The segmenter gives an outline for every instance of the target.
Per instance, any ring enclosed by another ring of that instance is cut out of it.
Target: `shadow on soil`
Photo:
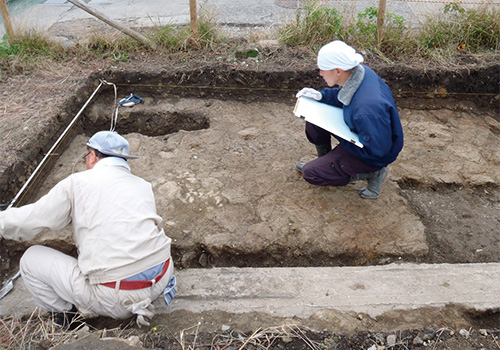
[[[173,98],[194,97],[201,98],[233,99],[250,103],[257,101],[284,101],[293,103],[295,92],[303,86],[321,86],[316,72],[256,72],[214,67],[201,70],[146,75],[138,72],[106,72],[92,75],[49,126],[50,132],[45,130],[29,150],[25,152],[23,161],[6,170],[0,181],[0,190],[12,198],[43,156],[43,150],[50,147],[78,111],[75,106],[81,106],[102,76],[139,95],[154,96],[156,100],[166,96]],[[429,250],[428,257],[417,262],[443,263],[499,262],[498,240],[490,239],[500,226],[500,191],[498,187],[429,186],[402,180],[399,184],[403,196],[424,223]],[[498,107],[498,64],[473,71],[429,72],[423,76],[415,70],[401,68],[393,69],[380,68],[379,72],[393,89],[399,106],[418,109],[457,108],[464,100],[486,111],[495,111]],[[198,258],[189,266],[247,266],[250,260],[253,266],[333,266],[383,264],[398,260],[396,256],[371,257],[346,255],[333,258],[328,256],[303,256],[286,259],[287,251],[247,256],[221,255],[215,260],[199,246],[193,254]],[[127,133],[131,131],[153,136],[209,128],[211,122],[202,111],[166,112],[155,108],[154,101],[147,101],[151,108],[145,113],[132,110],[122,112],[118,132]],[[367,349],[374,345],[387,345],[387,337],[393,333],[380,333],[364,332],[348,335],[339,335],[329,332],[315,332],[307,330],[303,333],[283,334],[274,340],[272,349],[305,349],[304,340],[336,349]],[[98,130],[107,129],[109,107],[115,103],[112,88],[105,88],[93,102],[92,113],[85,113],[71,132],[74,135],[84,133],[89,136]],[[407,349],[447,341],[451,343],[456,339],[456,349],[462,348],[461,341],[465,341],[452,332],[441,329],[399,331],[396,335],[394,349]],[[4,241],[0,248],[2,276],[9,275],[27,245]],[[468,310],[462,312],[462,317],[476,328],[498,328],[500,320],[499,310],[480,313]],[[171,349],[180,348],[177,339],[158,334],[147,334],[144,345]],[[231,331],[220,334],[203,333],[198,339],[199,343],[226,342],[243,339]],[[88,320],[88,324],[97,329],[131,326],[130,320],[118,321],[100,317]],[[186,252],[174,245],[172,250],[177,264]],[[474,340],[477,344],[490,338],[478,334]],[[61,249],[73,255],[77,254],[73,246]],[[405,261],[418,261],[412,257],[405,257]],[[490,336],[500,337],[498,332],[490,332]],[[456,233],[453,237],[445,233],[451,230]],[[470,92],[482,94],[468,96]],[[37,181],[44,180],[42,175]]]
[[[103,75],[122,90],[149,97],[147,111],[122,110],[117,131],[121,133],[136,132],[151,136],[164,135],[184,130],[198,130],[210,127],[210,121],[201,110],[175,111],[164,111],[164,106],[156,107],[154,102],[166,97],[175,99],[186,97],[230,99],[251,103],[257,101],[285,101],[293,104],[295,91],[304,86],[316,86],[320,84],[316,71],[297,72],[283,71],[269,72],[245,71],[224,67],[210,67],[191,71],[179,71],[168,74],[164,72],[152,74],[131,71],[94,73],[89,78],[56,118],[52,133],[42,133],[31,151],[27,150],[23,161],[4,172],[0,185],[2,191],[12,198],[43,155],[43,150],[49,148],[65,127],[69,119],[78,112],[75,106],[82,106]],[[500,226],[500,193],[498,186],[465,188],[459,185],[431,187],[403,180],[399,183],[402,196],[406,198],[415,212],[424,223],[430,252],[425,259],[406,256],[404,260],[432,263],[494,262],[500,260],[500,252],[495,247],[499,242],[487,239]],[[467,99],[481,110],[494,111],[498,106],[498,65],[492,65],[475,70],[451,71],[428,71],[424,76],[417,70],[403,67],[379,68],[378,72],[386,80],[393,90],[399,106],[411,106],[416,109],[460,108]],[[194,253],[197,258],[188,266],[248,266],[248,262],[252,260],[252,266],[330,266],[382,264],[398,260],[397,256],[361,256],[348,254],[334,258],[327,256],[295,256],[287,260],[286,250],[249,256],[223,254],[215,259],[198,246]],[[69,136],[84,133],[88,136],[99,130],[108,129],[110,107],[117,103],[111,86],[105,86],[83,114]],[[16,261],[27,245],[3,242],[0,253],[3,260]],[[174,245],[174,258],[178,260],[187,252]],[[10,270],[10,263],[3,263],[1,269],[3,273]],[[74,251],[74,247],[58,247],[68,252]],[[449,230],[459,233],[454,236],[444,235]],[[39,184],[43,179],[43,174],[36,180]],[[49,162],[46,169],[54,165]],[[62,143],[60,149],[68,145]]]

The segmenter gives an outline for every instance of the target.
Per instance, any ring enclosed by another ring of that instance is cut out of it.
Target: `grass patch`
[[[322,45],[336,39],[345,41],[360,51],[364,50],[373,52],[384,58],[431,59],[448,60],[452,62],[457,54],[463,53],[478,54],[497,54],[500,49],[500,10],[499,6],[479,7],[471,9],[465,8],[458,2],[444,4],[441,13],[425,19],[422,28],[417,31],[409,27],[403,17],[386,12],[382,39],[377,41],[377,28],[378,8],[368,7],[362,12],[345,17],[347,12],[309,2],[303,10],[298,11],[294,20],[279,27],[275,35],[282,44],[294,47],[300,47],[308,52],[316,53]],[[111,60],[115,62],[127,62],[133,55],[142,54],[152,50],[143,44],[121,33],[116,32],[112,35],[103,33],[95,33],[75,47],[68,48],[59,43],[54,42],[38,32],[31,30],[9,39],[5,38],[0,45],[0,70],[4,73],[29,70],[52,60],[78,59],[85,60],[89,58]],[[157,46],[157,51],[182,54],[192,51],[220,51],[222,40],[216,20],[210,11],[202,11],[198,17],[196,34],[192,33],[189,25],[154,25],[147,35]]]
[[[23,58],[30,59],[38,57],[53,58],[59,58],[63,52],[61,47],[36,31],[28,31],[16,36],[9,38],[5,35],[1,44],[0,45],[0,58],[4,58],[13,56],[17,56]]]
[[[408,57],[432,57],[437,51],[442,55],[451,56],[461,51],[472,53],[478,53],[486,50],[495,53],[500,50],[500,9],[495,6],[466,9],[458,1],[444,5],[442,13],[425,19],[422,29],[414,30],[407,25],[403,17],[387,12],[384,18],[383,35],[379,43],[377,39],[377,27],[378,9],[370,6],[350,20],[345,19],[338,10],[313,3],[306,6],[304,13],[298,12],[295,20],[282,26],[278,32],[280,43],[291,46],[306,46],[317,52],[321,46],[333,40],[339,39],[347,42],[359,50],[371,50],[387,56],[398,56],[402,54]]]
[[[80,51],[93,55],[101,56],[103,59],[108,58],[116,62],[124,62],[128,61],[130,54],[144,48],[142,43],[140,43],[130,38],[120,34],[106,35],[107,34],[93,33],[88,40],[81,44]]]
[[[169,24],[164,26],[156,25],[153,35],[153,40],[161,47],[165,49],[169,52],[186,51],[190,49],[198,50],[201,49],[209,49],[213,47],[213,45],[219,41],[218,25],[212,15],[208,12],[204,12],[197,18],[197,32],[192,34],[190,25],[178,26]]]
[[[401,16],[396,15],[392,13],[385,13],[383,33],[379,44],[377,40],[377,28],[378,10],[374,7],[368,7],[361,13],[357,14],[356,21],[348,25],[348,30],[349,35],[347,40],[353,47],[369,49],[377,49],[387,55],[396,55],[404,53],[408,50],[408,32],[405,19]]]
[[[119,32],[111,34],[103,33],[94,33],[77,43],[75,47],[64,47],[61,43],[51,40],[38,31],[30,30],[21,33],[12,38],[5,36],[0,44],[0,69],[4,74],[9,73],[29,70],[47,62],[68,58],[76,58],[83,60],[94,58],[108,59],[117,62],[127,62],[132,55],[152,50],[141,43]],[[179,26],[169,25],[165,26],[155,25],[154,30],[147,36],[158,45],[157,50],[165,50],[169,52],[180,52],[192,50],[208,50],[219,40],[218,26],[213,17],[208,12],[200,13],[197,23],[197,31],[196,35],[191,34],[190,26]]]
[[[354,19],[345,19],[339,10],[313,4],[307,4],[303,15],[298,11],[295,21],[284,25],[278,29],[279,40],[282,44],[293,46],[306,46],[317,52],[321,46],[333,40],[342,40],[359,49],[376,49],[388,54],[398,54],[407,50],[407,39],[408,33],[404,18],[388,12],[385,17],[385,34],[380,43],[376,40],[377,28],[378,9],[371,7],[366,8],[362,13],[358,13]]]
[[[56,60],[64,58],[66,54],[62,46],[52,41],[37,31],[32,30],[20,32],[20,34],[10,38],[5,34],[0,45],[0,68],[4,71],[23,71],[36,67],[39,62],[49,59]]]
[[[281,43],[292,46],[307,46],[317,51],[321,46],[335,38],[345,40],[347,36],[347,29],[343,24],[343,17],[341,13],[334,8],[320,7],[313,3],[311,4],[306,4],[305,12],[303,15],[298,11],[294,22],[289,23],[284,25],[278,29],[279,39]]]
[[[423,30],[415,37],[419,44],[426,50],[440,49],[449,50],[459,50],[471,52],[477,52],[489,50],[494,52],[500,50],[500,8],[493,6],[491,8],[485,7],[480,7],[476,9],[466,9],[461,6],[459,2],[445,4],[441,16],[428,18],[424,25]]]
[[[153,30],[147,35],[157,46],[157,50],[165,50],[168,52],[173,52],[209,49],[218,39],[217,25],[213,18],[207,13],[202,13],[199,17],[197,23],[197,31],[196,35],[193,34],[189,25],[178,26],[170,24],[162,25],[154,23]],[[120,33],[109,35],[99,33],[95,33],[81,45],[82,54],[88,54],[100,56],[105,59],[108,58],[116,62],[126,62],[133,53],[152,50],[141,43]]]

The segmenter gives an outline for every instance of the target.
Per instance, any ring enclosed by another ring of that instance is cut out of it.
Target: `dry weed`
[[[41,310],[36,308],[25,322],[17,316],[11,316],[4,319],[0,319],[0,342],[2,345],[2,349],[10,350],[11,349],[27,349],[36,343],[44,343],[50,346],[55,346],[75,337],[76,332],[81,328],[70,331],[66,331],[59,326],[55,325],[51,317],[44,316]]]
[[[212,339],[210,343],[202,344],[197,344],[200,323],[181,331],[177,340],[182,350],[190,350],[210,348],[215,350],[232,349],[236,349],[240,350],[247,349],[272,349],[278,342],[290,343],[295,340],[310,349],[317,350],[321,348],[318,343],[310,339],[305,333],[310,331],[293,324],[289,324],[261,329],[261,327],[249,335],[244,335],[240,333],[228,332],[218,333]],[[195,333],[188,334],[193,328]]]

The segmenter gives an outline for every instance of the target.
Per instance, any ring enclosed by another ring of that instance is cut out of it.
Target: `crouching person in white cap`
[[[149,325],[148,319],[154,315],[152,301],[164,293],[166,303],[170,302],[175,292],[174,268],[170,253],[171,241],[160,226],[162,219],[157,214],[152,185],[131,173],[127,160],[137,158],[129,154],[129,145],[126,139],[114,132],[102,131],[92,136],[87,143],[87,151],[83,157],[88,170],[73,174],[60,182],[43,197],[35,203],[18,208],[10,208],[0,213],[0,233],[2,237],[21,241],[33,239],[43,229],[58,230],[71,223],[78,252],[77,259],[48,247],[36,245],[27,249],[20,261],[21,275],[37,306],[53,313],[56,323],[65,326],[69,324],[77,311],[83,314],[97,314],[123,320],[136,314],[138,325]]]
[[[316,146],[318,158],[308,163],[297,163],[296,168],[302,172],[303,178],[311,184],[323,186],[343,186],[358,180],[367,180],[367,186],[358,191],[362,198],[377,198],[380,194],[383,182],[387,175],[387,166],[396,159],[403,146],[403,132],[397,109],[390,88],[373,70],[361,64],[364,58],[351,47],[341,41],[334,41],[320,48],[317,60],[321,75],[328,86],[320,91],[307,87],[297,93],[297,97],[305,96],[343,109],[344,121],[353,132],[357,134],[364,147],[361,148],[314,125],[306,122],[306,135],[309,141]],[[331,136],[335,137],[339,143],[332,151]]]

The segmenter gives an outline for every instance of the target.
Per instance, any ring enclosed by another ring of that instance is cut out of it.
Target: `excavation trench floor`
[[[237,266],[316,266],[381,264],[397,261],[438,262],[488,262],[500,260],[500,193],[493,185],[500,182],[500,137],[485,120],[468,111],[399,109],[405,133],[405,146],[398,160],[389,167],[389,175],[380,198],[376,200],[363,200],[356,191],[365,184],[361,182],[339,188],[310,186],[293,167],[297,161],[307,161],[315,157],[314,148],[304,137],[304,121],[293,116],[293,106],[287,103],[225,101],[193,98],[158,99],[145,95],[145,102],[130,109],[121,109],[117,125],[128,125],[123,131],[131,143],[131,152],[141,157],[130,162],[133,172],[151,182],[166,232],[173,240],[173,254],[178,267]],[[168,115],[196,112],[209,120],[209,126],[191,131],[181,130],[170,134],[149,136],[136,132],[140,125],[151,122],[147,116],[159,110]],[[84,164],[79,160],[89,135],[81,134],[75,137],[39,190],[38,198],[73,171],[83,171]],[[45,232],[38,237],[38,241],[65,250],[71,248],[71,232],[69,228],[61,232]],[[96,124],[102,116],[110,115],[108,104],[96,104],[85,114],[86,123]]]
[[[306,141],[303,121],[293,116],[293,101],[276,100],[256,96],[245,101],[154,94],[135,90],[144,98],[144,104],[120,110],[117,129],[131,141],[131,152],[141,157],[130,162],[132,172],[151,182],[166,233],[173,239],[172,251],[182,289],[174,308],[161,308],[161,300],[155,301],[159,312],[152,325],[155,327],[142,333],[145,347],[179,348],[178,334],[181,332],[191,343],[202,338],[205,344],[220,336],[236,337],[239,332],[253,332],[256,328],[281,325],[285,323],[302,324],[315,330],[306,335],[332,349],[368,349],[372,344],[386,344],[380,340],[388,334],[363,332],[339,337],[334,334],[369,330],[373,332],[395,332],[395,330],[419,328],[419,330],[399,332],[400,348],[413,348],[408,344],[431,334],[436,342],[445,339],[450,349],[498,348],[492,334],[472,333],[470,339],[443,327],[495,327],[498,325],[498,310],[474,313],[460,305],[421,307],[412,311],[413,286],[405,289],[409,309],[391,310],[373,317],[357,311],[322,308],[306,320],[297,317],[274,317],[272,313],[226,311],[223,307],[189,311],[189,307],[203,303],[195,285],[197,273],[206,278],[213,275],[227,293],[220,297],[223,304],[226,297],[232,302],[238,302],[234,295],[248,282],[245,274],[236,281],[216,277],[237,267],[271,267],[272,269],[241,270],[258,278],[279,267],[309,268],[350,266],[364,273],[368,270],[354,266],[369,265],[368,269],[391,263],[496,263],[500,261],[500,125],[497,111],[478,111],[470,100],[447,108],[445,100],[397,99],[405,134],[405,146],[398,160],[389,167],[389,174],[379,200],[362,200],[356,190],[364,185],[362,182],[331,189],[308,185],[293,167],[297,161],[307,161],[315,157],[315,148]],[[41,141],[52,133],[51,126],[74,117],[74,108],[55,112],[64,103],[82,106],[89,94],[82,94],[70,98],[67,85],[76,89],[84,80],[68,79],[64,72],[51,73],[37,91],[43,93],[45,104],[34,103],[26,97],[33,86],[28,84],[14,100],[16,109],[6,109],[2,118],[2,146],[6,157],[0,161],[0,170],[6,175],[11,162],[20,165],[18,182],[35,166],[27,161],[38,146],[42,155],[47,149]],[[71,135],[68,148],[59,151],[46,180],[30,194],[33,201],[74,171],[84,171],[84,164],[80,160],[85,143],[96,128],[109,129],[110,95],[106,104],[101,99],[86,109],[78,127],[83,131]],[[2,273],[6,276],[16,270],[19,256],[28,244],[44,244],[75,254],[70,228],[60,232],[42,232],[34,242],[18,244],[11,241],[2,241]],[[33,309],[31,298],[19,279],[13,292],[1,302],[10,311],[1,315],[18,314],[30,315]],[[360,284],[344,279],[349,293],[378,293],[380,285],[365,277]],[[410,271],[400,278],[411,285],[432,291],[434,285],[406,264]],[[99,329],[120,325],[113,320],[99,318],[88,321]],[[0,193],[2,203],[7,203],[18,184],[1,184],[11,192]],[[281,348],[298,349],[286,336],[277,341]],[[464,285],[474,286],[483,271],[463,281]],[[23,84],[24,76],[10,82],[9,89]],[[261,300],[266,309],[273,310],[273,299]],[[279,290],[281,274],[272,281]],[[448,288],[446,275],[438,288]],[[79,91],[92,91],[92,86]]]

